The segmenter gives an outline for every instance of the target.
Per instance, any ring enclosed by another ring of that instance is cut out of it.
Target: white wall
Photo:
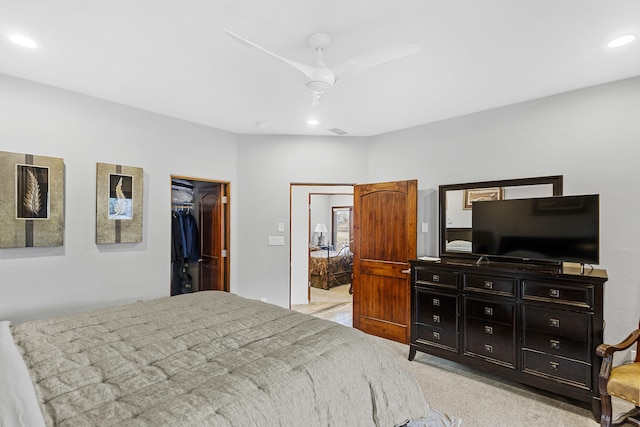
[[[246,297],[267,299],[283,307],[289,304],[290,230],[285,226],[285,247],[267,246],[268,235],[278,235],[277,223],[290,224],[290,183],[346,184],[411,179],[419,179],[419,193],[424,195],[420,211],[429,224],[427,236],[419,235],[426,254],[432,254],[437,205],[431,202],[438,185],[486,180],[563,174],[565,194],[599,193],[601,197],[601,266],[610,272],[605,294],[606,341],[621,339],[637,324],[640,305],[639,226],[640,198],[635,196],[640,170],[637,165],[640,157],[640,77],[369,138],[258,136],[237,135],[0,75],[0,150],[65,158],[66,181],[65,242],[63,247],[0,249],[0,317],[17,321],[95,306],[169,294],[170,174],[231,182],[231,290]],[[95,162],[118,163],[145,168],[145,181],[143,242],[139,244],[95,245]]]
[[[364,138],[323,137],[257,136],[240,136],[238,148],[238,196],[236,206],[238,213],[238,246],[240,263],[238,275],[238,293],[249,298],[267,298],[268,302],[289,307],[289,290],[290,229],[285,230],[285,247],[267,245],[269,235],[277,235],[277,222],[290,223],[290,183],[351,184],[367,182],[367,158],[368,140]]]
[[[0,150],[64,158],[66,190],[64,246],[47,248],[20,248],[0,249],[0,318],[18,321],[139,299],[170,295],[170,174],[180,175],[231,182],[231,266],[231,289],[236,287],[238,260],[234,255],[236,228],[234,202],[237,178],[236,135],[225,132],[6,76],[0,75]],[[138,244],[95,245],[95,190],[96,162],[113,163],[144,168],[144,205],[143,242]]]
[[[419,190],[437,189],[439,185],[489,180],[554,175],[564,175],[564,195],[600,193],[601,197],[601,241],[600,256],[601,268],[607,269],[610,278],[605,288],[605,341],[612,342],[622,339],[637,326],[640,309],[640,221],[640,198],[636,196],[640,175],[640,77],[617,82],[412,128],[372,138],[369,156],[370,181],[385,181],[417,178]]]
[[[327,232],[322,232],[322,244],[331,244],[331,209],[329,196],[318,194],[311,194],[310,197],[310,214],[309,212],[310,220],[309,241],[317,246],[320,233],[314,231],[317,224],[322,223],[326,226]]]

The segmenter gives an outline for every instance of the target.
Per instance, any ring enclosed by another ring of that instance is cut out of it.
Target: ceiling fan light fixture
[[[316,80],[314,81],[309,81],[306,85],[308,89],[317,94],[323,93],[330,88],[331,88],[332,85],[325,81],[322,81]]]

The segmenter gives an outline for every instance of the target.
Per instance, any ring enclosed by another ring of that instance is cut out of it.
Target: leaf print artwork
[[[42,207],[41,194],[40,188],[39,184],[35,175],[31,170],[27,169],[27,187],[24,198],[23,203],[24,206],[27,211],[35,216],[39,214]]]
[[[31,165],[16,164],[16,219],[49,219],[49,168]]]
[[[108,218],[111,219],[129,220],[133,218],[133,203],[132,192],[133,178],[132,176],[116,174],[110,174],[109,180],[111,189],[110,189]]]
[[[116,198],[116,202],[114,208],[114,215],[121,215],[125,212],[126,208],[126,199],[123,191],[122,190],[122,182],[123,178],[121,176],[115,188]]]

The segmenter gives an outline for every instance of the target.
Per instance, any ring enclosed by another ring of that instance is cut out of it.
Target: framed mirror
[[[558,196],[562,195],[563,189],[562,175],[552,176],[489,181],[457,184],[439,186],[439,217],[440,257],[474,258],[471,252],[472,210],[474,200],[494,200]]]

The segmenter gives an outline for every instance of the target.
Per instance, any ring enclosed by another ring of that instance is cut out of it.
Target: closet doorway
[[[172,257],[171,280],[171,295],[194,291],[215,290],[229,291],[229,221],[230,215],[229,182],[209,180],[190,177],[171,175],[172,227]],[[186,218],[197,226],[191,235],[180,228],[178,218],[182,221]],[[181,252],[177,247],[190,248]]]

